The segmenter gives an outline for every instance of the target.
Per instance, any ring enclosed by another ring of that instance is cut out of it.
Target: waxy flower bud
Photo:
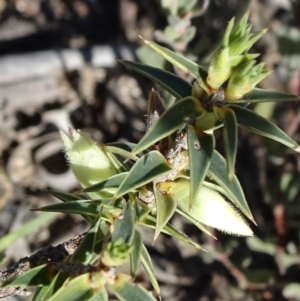
[[[248,14],[246,14],[234,28],[234,18],[229,22],[220,46],[213,55],[210,65],[208,69],[207,83],[211,89],[212,94],[216,92],[232,75],[234,68],[245,62],[251,61],[259,55],[257,54],[249,54],[247,53],[254,43],[264,35],[267,29],[265,29],[257,33],[251,33],[251,25],[248,24]]]
[[[241,99],[243,95],[249,92],[263,79],[272,72],[264,69],[264,63],[259,64],[255,66],[256,60],[251,60],[241,64],[235,68],[229,81],[227,87],[225,91],[225,98],[226,102],[234,102],[239,99]]]
[[[216,191],[206,187],[202,186],[198,194],[191,207],[189,205],[190,181],[179,181],[177,182],[163,182],[156,185],[159,190],[172,196],[175,201],[176,201],[179,208],[188,214],[193,218],[204,224],[220,230],[226,233],[241,236],[252,236],[253,232],[247,224],[241,215],[234,206],[230,204]]]
[[[257,53],[258,54],[247,54],[234,56],[230,57],[230,63],[233,68],[237,67],[239,65],[248,61],[253,60],[259,56],[261,55]]]
[[[226,47],[224,48],[220,48],[213,56],[208,70],[207,83],[212,90],[212,94],[213,93],[219,89],[225,81],[229,78],[231,74],[231,70],[229,53],[229,49],[230,48]]]
[[[119,239],[114,242],[110,242],[106,244],[103,251],[102,250],[101,258],[101,262],[106,266],[114,267],[115,266],[119,266],[126,262],[128,258],[128,256],[132,250],[132,246],[130,246],[124,243],[122,239]]]
[[[64,146],[64,150],[65,152],[74,174],[83,187],[87,187],[107,179],[117,173],[114,167],[111,162],[107,156],[103,147],[99,146],[85,134],[79,130],[69,129],[69,136],[62,131],[60,131],[61,136]]]
[[[267,29],[263,29],[263,30],[257,33],[251,33],[251,26],[252,25],[248,24],[249,13],[246,13],[236,26],[233,29],[230,35],[229,42],[229,52],[230,56],[240,55],[242,54],[246,54],[250,48],[254,45],[254,43],[258,40],[266,33]]]
[[[212,90],[211,92],[213,93],[219,89],[226,80],[230,77],[231,73],[231,69],[229,51],[230,51],[229,47],[229,43],[230,35],[234,25],[234,18],[229,23],[226,29],[221,45],[213,55],[211,60],[210,65],[208,70],[207,83]]]

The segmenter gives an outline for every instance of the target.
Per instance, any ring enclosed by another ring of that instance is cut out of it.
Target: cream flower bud
[[[64,146],[64,150],[65,152],[74,174],[83,187],[87,187],[107,179],[112,176],[116,174],[116,170],[107,156],[103,147],[99,146],[85,134],[78,130],[73,129],[69,129],[69,136],[62,131],[60,131],[61,136]]]
[[[247,224],[239,212],[231,205],[216,191],[206,187],[202,186],[198,194],[191,207],[189,209],[189,203],[190,181],[179,181],[177,182],[166,182],[158,184],[158,189],[172,196],[181,210],[185,212],[195,219],[204,224],[210,226],[226,233],[241,236],[252,236],[253,232]]]

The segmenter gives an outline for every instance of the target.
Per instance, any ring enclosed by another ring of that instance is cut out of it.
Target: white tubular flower
[[[78,130],[73,129],[69,129],[69,136],[62,131],[60,131],[61,136],[64,146],[64,150],[65,152],[74,174],[83,187],[87,187],[107,179],[112,176],[116,174],[116,170],[107,156],[103,147],[96,145],[96,142],[90,139],[87,135],[82,132]]]
[[[240,236],[252,236],[253,232],[247,224],[244,219],[234,206],[229,204],[218,192],[209,188],[202,186],[197,197],[193,202],[191,208],[189,208],[189,199],[190,183],[187,181],[180,181],[178,182],[168,183],[167,182],[158,184],[160,190],[171,195],[176,200],[178,207],[195,219],[204,224],[212,227],[229,234]]]

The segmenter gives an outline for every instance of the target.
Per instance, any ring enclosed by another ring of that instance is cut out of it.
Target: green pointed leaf
[[[130,154],[132,150],[136,145],[137,144],[133,144],[133,147],[128,147],[127,150],[126,150],[122,148],[117,147],[113,145],[106,145],[106,148],[109,152],[122,157],[127,158]],[[139,157],[135,156],[131,159],[137,162],[138,158]]]
[[[67,193],[63,192],[50,190],[51,191],[48,191],[50,194],[62,201],[65,202],[80,200],[82,199],[82,196],[74,194]]]
[[[137,162],[136,162],[119,187],[119,188],[114,197],[116,199],[125,194],[133,191],[154,180],[160,176],[167,173],[172,169],[171,167],[165,158],[160,152],[156,151],[152,151],[142,156]]]
[[[45,286],[41,287],[37,287],[35,291],[34,296],[33,295],[32,301],[43,301],[43,297],[46,295],[47,291],[49,288],[49,286]]]
[[[188,97],[178,101],[172,106],[165,111],[158,120],[153,126],[144,136],[140,141],[136,147],[132,152],[132,155],[135,155],[139,153],[159,141],[173,133],[183,125],[189,118],[199,118],[205,111],[198,100],[192,97]]]
[[[126,141],[115,141],[117,142],[112,142],[105,145],[107,146],[109,150],[111,146],[112,147],[117,150],[116,154],[119,154],[119,149],[121,149],[127,152],[131,152],[134,148],[136,145],[136,143],[134,143]],[[115,153],[113,150],[112,152]],[[122,155],[121,152],[120,155]]]
[[[101,196],[101,191],[104,190],[108,189],[109,190],[118,188],[124,180],[125,178],[128,174],[128,172],[122,172],[124,173],[117,174],[104,181],[97,183],[82,190],[82,192],[99,192]]]
[[[248,109],[238,106],[231,105],[230,108],[235,112],[238,124],[246,128],[252,132],[271,139],[279,142],[288,147],[293,149],[298,152],[300,152],[300,146],[296,142],[280,129],[275,125],[263,117],[259,115]]]
[[[103,288],[101,281],[97,278],[103,278],[99,274],[95,276],[88,273],[81,275],[76,277],[68,281],[50,298],[46,301],[68,300],[69,301],[84,301],[82,300],[88,301],[92,298],[97,291]]]
[[[55,219],[59,215],[52,213],[43,213],[45,214],[40,214],[36,217],[22,226],[21,228],[10,233],[1,238],[0,239],[0,252],[4,250],[17,240],[20,238],[25,236],[35,231],[44,225],[45,225],[49,223]]]
[[[120,173],[126,172],[130,170],[135,161],[137,161],[142,154],[139,154],[139,156],[131,156],[131,154],[132,149],[138,145],[133,143],[127,142],[115,142],[107,145],[106,144],[106,149],[108,150],[110,155],[109,156],[110,160],[115,164],[117,172]],[[129,161],[124,161],[124,159],[127,159],[130,155],[131,157]]]
[[[143,202],[139,200],[136,202],[135,203],[135,211],[138,219],[142,219],[151,212],[152,209],[146,204]]]
[[[145,44],[140,46],[139,46],[135,52],[136,56],[138,57],[139,61],[145,64],[150,65],[154,67],[164,69],[166,61],[164,58],[155,52],[150,48],[146,45]]]
[[[132,284],[130,279],[128,275],[122,274],[117,274],[115,281],[114,279],[114,284],[108,286],[111,290],[117,297],[120,301],[156,301],[156,300],[151,293],[147,291],[142,287],[140,285]]]
[[[177,208],[176,211],[178,213],[188,220],[201,230],[201,231],[214,238],[215,240],[216,238],[216,237],[212,235],[210,231],[200,222],[192,217],[186,212],[183,211],[179,208]]]
[[[106,301],[110,300],[108,298],[108,294],[104,286],[103,288],[102,288],[95,294],[94,295],[91,299],[88,300],[90,301]]]
[[[162,56],[168,61],[175,66],[187,73],[191,74],[195,77],[199,79],[200,78],[199,73],[199,69],[201,69],[201,67],[195,63],[181,55],[170,50],[155,43],[150,41],[144,40],[145,43],[149,46],[156,52]]]
[[[86,195],[81,195],[80,193],[76,194],[72,194],[56,191],[49,191],[52,195],[64,202],[68,202],[80,200],[88,198],[87,197]],[[94,220],[90,217],[90,216],[82,214],[81,215],[82,217],[90,223]]]
[[[133,248],[131,253],[130,254],[130,272],[131,276],[133,279],[135,278],[139,263],[141,258],[140,259],[142,247],[142,239],[140,233],[137,231],[136,230],[133,238],[132,245]]]
[[[168,223],[162,230],[161,232],[169,235],[182,241],[186,243],[188,243],[200,250],[204,250],[199,244],[195,242],[189,237],[187,235],[176,229],[170,224]],[[139,221],[139,224],[141,224],[150,228],[155,229],[156,227],[156,218],[153,217],[148,215],[144,219]]]
[[[108,236],[110,231],[110,224],[106,222],[104,218],[103,217],[100,223],[100,226],[98,230],[96,239],[95,244],[93,250],[94,255],[95,253],[95,259],[98,259],[99,254],[100,254],[103,249],[103,243]]]
[[[105,151],[106,155],[111,163],[114,167],[118,174],[119,173],[120,173],[128,171],[129,168],[119,159],[117,155],[111,152],[110,151],[106,145],[103,145],[102,147]],[[133,160],[137,158],[135,157],[131,159]],[[122,150],[121,151],[122,153]]]
[[[161,294],[159,285],[157,280],[154,274],[154,271],[152,263],[151,258],[144,244],[142,244],[141,255],[140,259],[143,267],[148,276],[151,283],[158,296]]]
[[[117,60],[124,65],[129,69],[137,72],[143,75],[148,78],[162,87],[172,95],[179,99],[190,96],[191,95],[192,87],[190,83],[170,72],[160,69],[146,65],[129,61]]]
[[[121,238],[125,244],[126,244],[130,245],[133,239],[135,232],[135,224],[134,219],[135,221],[132,205],[130,201],[129,200],[123,210],[122,218],[117,219],[114,224],[114,230],[112,234],[111,241],[114,242],[119,239]]]
[[[0,287],[9,286],[37,286],[41,285],[46,286],[50,284],[52,280],[53,270],[52,266],[50,265],[41,265],[26,271],[26,272],[11,279],[1,284]]]
[[[90,227],[90,228],[85,235],[83,239],[72,255],[70,259],[70,262],[75,263],[90,264],[94,263],[93,262],[94,257],[95,259],[94,248],[95,244],[98,237],[98,231],[102,229],[100,229],[100,225],[101,219],[97,218]]]
[[[153,241],[154,240],[155,241],[157,237],[173,215],[176,209],[177,204],[176,203],[173,198],[172,198],[166,194],[163,194],[158,190],[154,186],[154,191],[156,206],[157,211],[156,224],[155,232]]]
[[[67,275],[60,271],[61,272],[58,272],[53,280],[49,286],[47,286],[39,287],[36,291],[32,301],[46,301],[55,294],[55,293],[63,284],[67,278]]]
[[[226,158],[228,176],[231,183],[235,173],[235,170],[234,172],[236,158],[237,148],[238,133],[237,128],[237,122],[235,114],[231,109],[225,106],[221,107],[216,107],[215,105],[214,109],[218,117],[224,122],[223,132],[224,145]]]
[[[215,140],[213,135],[209,135],[204,133],[200,133],[198,137],[192,125],[188,125],[188,147],[190,166],[190,190],[189,205],[191,208],[193,201],[197,195],[206,176],[210,163],[211,158],[215,147]]]
[[[44,207],[33,209],[31,210],[34,211],[57,212],[71,213],[84,215],[93,216],[97,216],[100,210],[101,205],[97,205],[90,203],[86,200],[81,200],[83,201],[74,201],[66,203],[61,203],[50,205]]]
[[[252,221],[256,224],[244,195],[243,191],[239,182],[236,176],[234,174],[232,182],[230,182],[227,173],[226,160],[215,150],[211,160],[211,164],[209,168],[208,175],[219,185],[227,192],[230,197],[230,199],[242,212],[246,216]]]
[[[300,99],[299,96],[291,94],[282,93],[270,90],[260,89],[255,87],[252,91],[246,94],[240,99],[236,100],[235,103],[246,103],[267,102],[279,102],[292,101],[296,101]]]

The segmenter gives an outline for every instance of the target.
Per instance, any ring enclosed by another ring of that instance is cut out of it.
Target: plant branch
[[[52,263],[61,263],[68,256],[73,254],[81,242],[85,235],[84,233],[73,238],[54,247],[50,245],[46,247],[34,254],[29,257],[25,257],[21,259],[16,263],[5,270],[0,272],[0,284],[24,273],[30,269],[36,267],[40,265]],[[30,294],[27,290],[19,287],[2,287],[0,290],[0,300],[3,300],[14,295],[26,295]]]

